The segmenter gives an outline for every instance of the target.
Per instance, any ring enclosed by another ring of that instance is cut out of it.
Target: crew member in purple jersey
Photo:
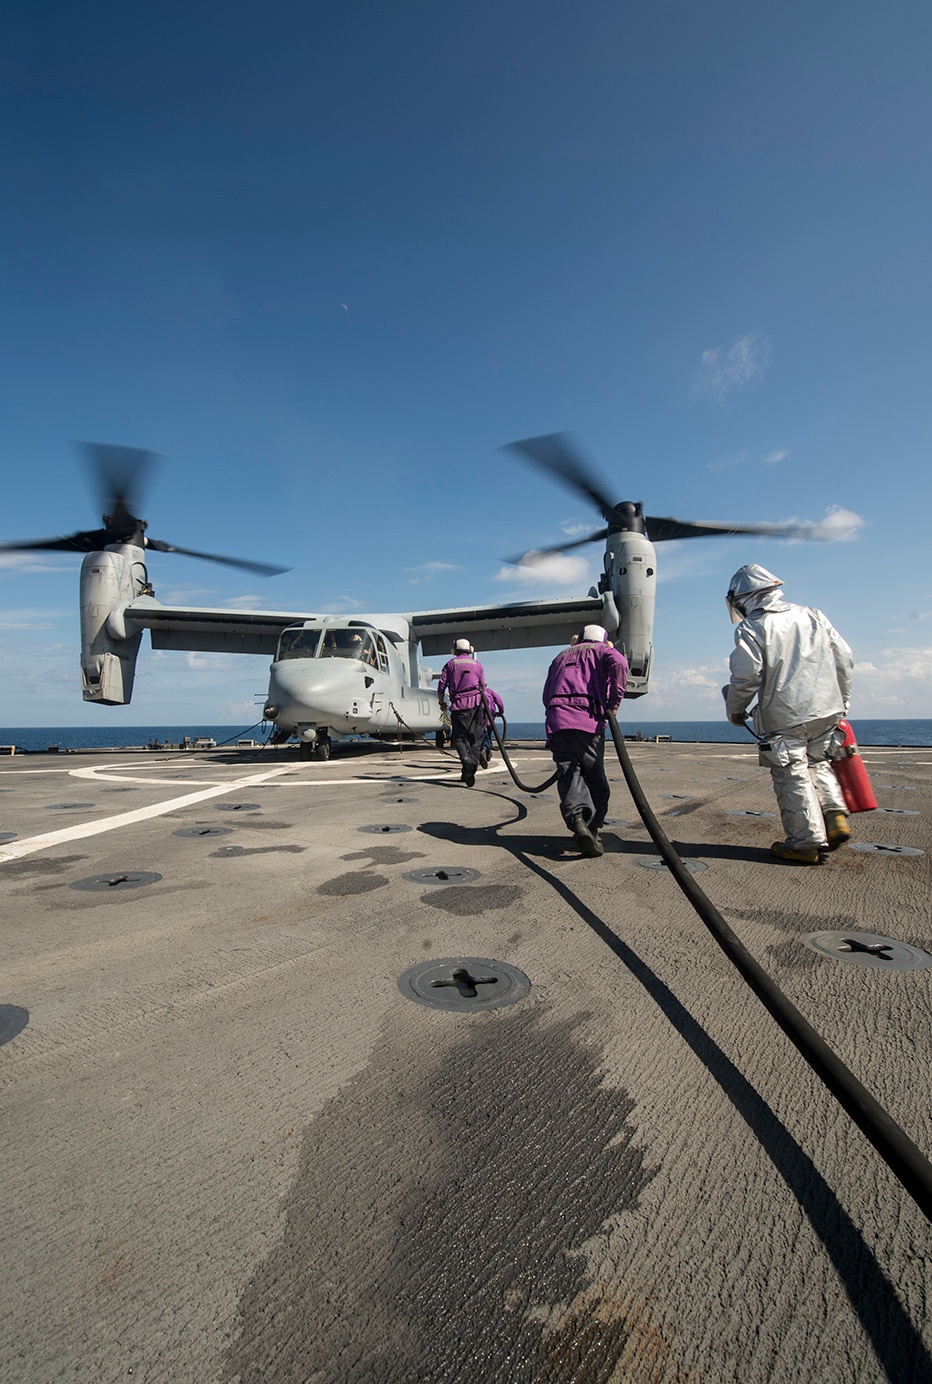
[[[610,790],[603,763],[606,712],[616,712],[624,695],[628,674],[627,660],[612,646],[602,625],[586,625],[567,650],[556,657],[550,666],[543,693],[546,716],[547,743],[556,765],[562,815],[584,856],[594,858],[605,853],[600,837],[609,802]]]
[[[452,648],[453,657],[444,665],[438,684],[438,699],[442,711],[445,693],[449,693],[452,743],[462,763],[461,780],[467,786],[473,786],[479,762],[485,719],[480,690],[485,688],[485,676],[483,667],[474,656],[474,650],[467,639],[457,639]]]

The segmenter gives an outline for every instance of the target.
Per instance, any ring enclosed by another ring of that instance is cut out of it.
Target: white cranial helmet
[[[590,642],[599,643],[604,642],[609,638],[606,629],[600,625],[596,624],[588,624],[582,629],[581,642]]]
[[[468,639],[460,638],[455,641],[453,647],[453,653],[468,653],[472,652],[472,647]]]

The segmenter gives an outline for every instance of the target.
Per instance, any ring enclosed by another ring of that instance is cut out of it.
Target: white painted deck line
[[[0,848],[0,864],[16,860],[40,850],[87,838],[160,816],[177,809],[264,783],[268,780],[293,771],[293,765],[283,765],[260,774],[236,779],[154,804],[102,819],[81,823],[56,831],[10,843]],[[305,787],[357,786],[364,784],[397,783],[400,787],[409,782],[441,782],[447,780],[452,770],[439,774],[407,776],[403,779],[385,778],[356,778],[337,780],[305,780],[288,786]],[[71,771],[74,776],[88,780],[114,780],[119,782],[154,784],[168,786],[163,781],[97,772],[97,766]],[[490,767],[477,772],[477,777],[503,772],[501,768]]]
[[[163,815],[171,811],[256,785],[285,772],[286,765],[259,774],[232,780],[222,785],[211,787],[102,819],[81,823],[56,831],[10,843],[0,848],[0,864],[18,859],[41,850],[115,830],[121,827]]]

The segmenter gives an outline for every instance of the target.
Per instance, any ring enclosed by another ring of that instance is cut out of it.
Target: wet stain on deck
[[[493,885],[464,885],[460,886],[448,886],[421,896],[422,902],[456,916],[475,916],[491,911],[506,909],[523,897],[526,891],[519,886]]]
[[[35,857],[19,860],[15,860],[3,863],[2,878],[11,878],[28,877],[34,875],[49,875],[60,874],[73,865],[88,858],[82,854],[55,857]]]
[[[406,863],[411,860],[425,858],[424,852],[415,851],[407,851],[395,846],[374,846],[368,848],[343,855],[341,859],[348,862],[359,860],[366,860],[373,865],[389,865]]]
[[[637,1328],[626,1311],[605,1325],[600,1295],[589,1280],[583,1247],[609,1220],[634,1208],[650,1176],[630,1122],[634,1104],[624,1092],[606,1087],[597,1055],[576,1036],[578,1021],[551,1025],[539,1008],[514,1017],[482,1016],[440,1047],[434,1028],[420,1045],[422,1063],[400,1065],[390,1043],[381,1044],[370,1066],[325,1108],[306,1134],[296,1181],[286,1201],[283,1238],[258,1270],[240,1303],[241,1330],[226,1356],[223,1380],[381,1380],[416,1384],[498,1378],[521,1384],[572,1378],[578,1384],[606,1384]],[[565,1373],[574,1358],[586,1361],[581,1372]]]
[[[318,887],[317,893],[324,896],[333,896],[338,897],[369,892],[390,884],[389,878],[383,875],[371,874],[357,871],[347,873],[333,878]]]

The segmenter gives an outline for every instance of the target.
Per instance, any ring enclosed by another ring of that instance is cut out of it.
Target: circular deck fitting
[[[0,1045],[7,1043],[16,1037],[27,1025],[29,1016],[27,1009],[11,1004],[0,1004]]]
[[[915,791],[915,787],[910,785],[892,784],[877,784],[873,785],[877,788],[901,791]]]
[[[879,807],[873,810],[878,813],[893,815],[921,815],[918,810],[903,809],[886,807]]]
[[[639,858],[636,863],[642,868],[663,871],[669,868],[664,860],[658,856],[649,858]],[[686,859],[681,862],[690,874],[698,874],[708,869],[707,863],[694,859]]]
[[[133,792],[139,790],[134,786],[121,786],[117,787],[111,787],[105,788],[101,791],[112,793]]]
[[[851,850],[864,853],[875,853],[887,855],[909,856],[916,857],[921,856],[925,853],[920,849],[908,846],[893,844],[857,842],[849,844]]]
[[[470,868],[449,866],[451,867],[424,868],[406,872],[404,878],[413,882],[426,885],[447,884],[465,884],[480,878],[480,871]]]
[[[221,804],[215,804],[215,810],[228,811],[237,811],[248,812],[261,810],[261,805],[254,803],[223,803]]]
[[[531,987],[530,979],[519,970],[502,962],[475,958],[455,958],[423,962],[411,967],[399,978],[398,985],[403,995],[414,1002],[431,1007],[462,1012],[484,1011],[517,1002],[527,996]]]
[[[726,776],[720,777],[717,781],[733,782],[740,781],[746,781],[750,777],[745,775],[743,776]]]
[[[171,835],[178,837],[214,837],[220,835],[231,834],[233,829],[225,827],[205,827],[194,827],[176,830]]]
[[[606,827],[626,827],[629,825],[626,819],[610,817],[605,819],[603,825]]]
[[[670,793],[659,794],[659,798],[683,801],[689,801],[693,800],[693,795]]]
[[[95,806],[93,803],[83,802],[75,803],[62,803],[49,805],[48,810],[66,810],[89,809]]]
[[[17,838],[18,833],[12,832],[0,832],[0,844],[7,843]]]
[[[74,890],[91,892],[106,892],[115,893],[155,883],[162,879],[162,874],[155,872],[132,872],[129,871],[98,875],[74,882],[69,886]]]
[[[743,817],[768,818],[773,818],[775,814],[767,811],[750,809],[744,810],[729,810],[728,815]]]
[[[515,795],[519,798],[530,800],[551,800],[553,795],[545,791],[540,793],[520,792]]]
[[[411,831],[412,827],[406,824],[390,823],[385,824],[373,824],[362,826],[357,829],[361,832],[372,834],[382,834],[399,833]]]
[[[876,970],[903,970],[920,969],[932,966],[932,956],[909,944],[865,931],[849,930],[845,931],[824,931],[802,935],[801,940],[810,949],[825,957]]]
[[[399,797],[395,798],[389,797],[382,800],[388,803],[409,804],[419,801],[415,798],[409,797]]]

